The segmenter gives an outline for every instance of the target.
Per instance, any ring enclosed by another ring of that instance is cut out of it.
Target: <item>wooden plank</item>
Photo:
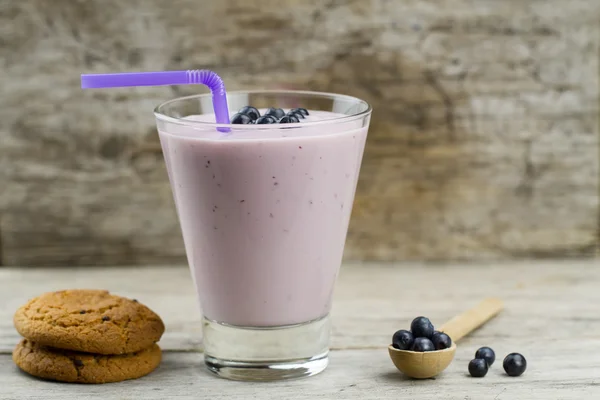
[[[596,308],[600,301],[600,264],[596,261],[579,261],[557,262],[544,261],[533,263],[506,263],[457,265],[383,264],[348,264],[343,267],[336,289],[333,312],[332,345],[333,349],[354,349],[385,348],[393,332],[408,325],[416,315],[427,315],[438,325],[487,296],[498,296],[504,299],[507,308],[500,317],[490,322],[477,333],[480,338],[491,341],[511,339],[528,343],[532,337],[547,332],[554,339],[568,339],[581,330],[586,338],[599,338],[600,318]],[[160,314],[168,327],[160,345],[166,350],[201,351],[201,317],[188,269],[183,267],[83,268],[34,269],[8,268],[0,270],[0,352],[9,353],[20,338],[12,326],[12,313],[29,298],[46,291],[68,288],[106,288],[116,293],[139,299]]]
[[[105,399],[163,399],[167,398],[198,399],[358,399],[430,399],[434,398],[491,400],[536,399],[592,399],[600,396],[600,353],[594,351],[582,352],[582,347],[592,349],[596,346],[597,339],[566,339],[553,341],[551,352],[547,342],[531,339],[527,343],[506,341],[496,347],[499,357],[510,351],[521,350],[528,358],[528,370],[519,379],[505,376],[499,359],[484,379],[475,379],[468,376],[466,366],[481,342],[470,338],[458,348],[456,358],[447,370],[436,379],[420,381],[409,380],[399,374],[389,359],[385,350],[348,350],[332,352],[329,368],[320,375],[300,380],[261,384],[225,381],[209,374],[204,368],[201,353],[167,352],[159,369],[147,377],[134,381],[94,386],[53,383],[34,379],[19,371],[7,355],[0,355],[0,397],[7,400],[46,399],[83,399],[101,397]],[[497,342],[484,342],[495,346]]]
[[[198,92],[198,88],[152,88],[81,92],[78,81],[79,73],[165,69],[210,68],[218,70],[231,88],[294,88],[343,92],[366,98],[375,109],[348,240],[346,259],[391,260],[496,259],[500,258],[592,256],[598,246],[598,145],[600,2],[593,0],[502,1],[450,0],[311,2],[296,0],[226,0],[199,4],[196,0],[126,2],[114,0],[92,0],[84,2],[23,0],[4,4],[0,13],[2,71],[0,78],[4,95],[0,97],[0,188],[1,265],[90,265],[182,263],[184,251],[151,112],[156,103],[174,96]]]
[[[0,270],[0,363],[0,399],[83,399],[99,397],[110,399],[162,399],[166,397],[205,399],[253,398],[276,399],[327,399],[331,398],[364,399],[430,398],[499,400],[560,398],[565,399],[597,398],[600,394],[600,352],[593,351],[600,336],[600,318],[596,312],[600,300],[600,264],[596,261],[542,261],[534,263],[495,263],[487,265],[351,264],[344,266],[338,284],[333,315],[333,348],[330,367],[322,374],[309,379],[266,384],[253,384],[225,381],[212,376],[203,368],[201,351],[200,316],[188,271],[184,267],[76,268],[39,269],[5,268]],[[161,368],[148,377],[135,381],[97,386],[61,384],[32,379],[14,366],[9,355],[18,338],[11,325],[11,313],[28,298],[44,291],[68,287],[106,288],[139,299],[153,308],[164,318],[167,330],[161,344],[167,350]],[[411,318],[418,314],[429,315],[435,323],[440,323],[488,295],[501,296],[507,307],[499,316],[460,342],[455,360],[447,371],[435,380],[415,381],[406,379],[397,373],[387,355],[386,346],[394,330],[408,325]],[[498,359],[485,379],[474,380],[467,375],[466,366],[477,348],[484,345],[495,347]],[[501,363],[503,356],[512,351],[522,352],[528,359],[528,370],[521,378],[509,378],[502,373]]]

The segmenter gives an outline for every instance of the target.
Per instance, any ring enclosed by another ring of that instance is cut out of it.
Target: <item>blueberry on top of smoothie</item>
[[[231,124],[250,124],[254,121],[248,115],[240,113],[236,113],[238,114],[233,115],[231,119]]]
[[[308,116],[309,114],[308,110],[307,110],[304,108],[295,108],[291,110],[291,112],[298,113],[299,113],[304,116]]]
[[[294,116],[300,120],[305,118],[305,116],[299,112],[291,111],[290,111],[285,115],[290,116]]]
[[[274,116],[270,115],[266,115],[259,117],[255,122],[255,124],[273,124],[277,123],[277,119]]]
[[[250,106],[246,106],[241,108],[237,113],[244,114],[250,117],[253,121],[258,119],[260,116],[260,112],[254,107]]]
[[[299,122],[299,119],[294,115],[290,115],[288,114],[279,120],[279,123],[295,123]]]
[[[269,115],[274,117],[278,120],[284,116],[285,115],[285,111],[283,109],[279,108],[268,108],[265,112],[264,116],[265,115]]]

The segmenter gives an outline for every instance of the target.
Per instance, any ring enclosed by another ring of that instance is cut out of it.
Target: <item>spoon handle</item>
[[[486,298],[475,307],[454,317],[443,325],[439,330],[449,335],[452,340],[456,342],[473,331],[498,314],[503,308],[503,304],[501,300],[497,298]]]

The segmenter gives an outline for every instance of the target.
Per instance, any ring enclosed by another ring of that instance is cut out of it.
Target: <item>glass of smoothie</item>
[[[288,123],[216,124],[210,94],[178,98],[162,104],[155,109],[157,126],[184,240],[188,260],[203,316],[203,337],[205,362],[209,370],[223,377],[244,380],[272,380],[314,375],[327,367],[330,329],[330,314],[334,284],[339,271],[372,108],[359,98],[335,94],[297,91],[249,91],[227,93],[232,122],[239,121],[233,114],[246,106],[256,107],[260,113],[282,114],[299,107],[307,110]]]

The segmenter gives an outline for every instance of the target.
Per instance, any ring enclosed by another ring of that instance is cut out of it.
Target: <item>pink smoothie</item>
[[[188,259],[205,318],[233,325],[258,327],[297,324],[317,319],[329,314],[334,284],[340,265],[367,132],[361,120],[341,120],[320,124],[311,123],[346,116],[322,111],[310,111],[310,115],[298,125],[300,129],[284,129],[287,125],[270,125],[263,129],[256,125],[247,126],[226,135],[209,126],[199,128],[181,125],[173,132],[159,132],[184,238]],[[207,122],[215,121],[212,114],[187,118]]]

